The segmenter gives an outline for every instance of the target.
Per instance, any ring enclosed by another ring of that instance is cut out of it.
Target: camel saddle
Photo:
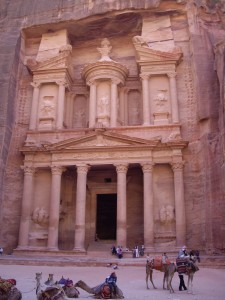
[[[162,261],[162,257],[156,257],[150,262],[152,269],[153,269],[163,272],[164,272],[164,267]],[[168,265],[172,262],[168,259],[166,261],[167,266]]]
[[[188,259],[184,257],[185,258],[177,258],[176,260],[177,270],[179,274],[185,274],[187,273],[188,263],[189,265]]]
[[[14,279],[4,279],[0,278],[0,290],[5,293],[8,293],[11,288],[16,284],[16,280]]]

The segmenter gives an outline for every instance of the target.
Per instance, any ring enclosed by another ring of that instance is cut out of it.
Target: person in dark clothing
[[[179,274],[180,283],[179,286],[179,291],[182,291],[182,289],[184,290],[188,290],[187,289],[185,285],[184,278],[183,276],[185,275]]]
[[[184,278],[183,274],[179,274],[180,283],[179,286],[179,291],[182,291],[182,289],[184,290],[188,290],[187,289],[185,285]],[[178,256],[180,258],[188,257],[188,255],[186,251],[186,246],[183,246],[181,250],[179,251]]]
[[[117,277],[115,272],[112,272],[114,273],[110,273],[112,274],[108,276],[105,281],[107,283],[110,285],[110,290],[111,288],[112,293],[116,294],[116,290],[117,286],[116,281],[117,283]]]

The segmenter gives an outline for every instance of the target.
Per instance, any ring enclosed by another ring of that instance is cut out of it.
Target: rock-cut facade
[[[126,1],[109,0],[69,1],[12,0],[1,2],[1,19],[2,27],[0,44],[2,51],[1,70],[0,153],[1,157],[0,180],[1,189],[0,198],[0,245],[9,253],[88,253],[97,243],[118,245],[131,249],[142,244],[149,253],[176,251],[184,245],[210,254],[223,253],[225,249],[225,128],[224,124],[225,18],[225,6],[223,1],[205,1],[201,0],[179,1],[142,0]]]

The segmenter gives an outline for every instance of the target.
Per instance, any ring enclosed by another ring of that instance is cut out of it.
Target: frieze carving
[[[42,226],[48,223],[49,216],[45,209],[42,207],[37,207],[33,212],[31,218],[33,222]]]

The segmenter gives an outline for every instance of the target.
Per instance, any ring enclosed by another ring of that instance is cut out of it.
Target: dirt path
[[[127,266],[122,266],[116,271],[118,279],[118,285],[124,293],[125,299],[138,299],[142,300],[146,299],[159,300],[225,300],[225,269],[214,269],[202,268],[195,275],[193,288],[194,290],[194,294],[188,294],[184,291],[180,292],[178,289],[179,281],[178,275],[176,273],[173,280],[173,285],[175,292],[174,294],[170,294],[167,290],[163,290],[162,287],[163,273],[154,270],[154,282],[157,288],[155,291],[151,285],[149,290],[146,289],[145,278],[145,268],[141,267]],[[85,281],[91,287],[101,283],[113,270],[108,267],[60,267],[38,266],[12,265],[0,265],[0,276],[3,278],[15,278],[17,281],[17,287],[23,292],[23,300],[36,300],[35,289],[35,272],[43,272],[43,284],[47,279],[49,274],[54,274],[54,280],[59,280],[62,276],[71,278],[75,282],[81,279]],[[80,289],[80,295],[79,299],[90,299],[93,297]],[[187,278],[185,275],[185,280],[187,283]]]

